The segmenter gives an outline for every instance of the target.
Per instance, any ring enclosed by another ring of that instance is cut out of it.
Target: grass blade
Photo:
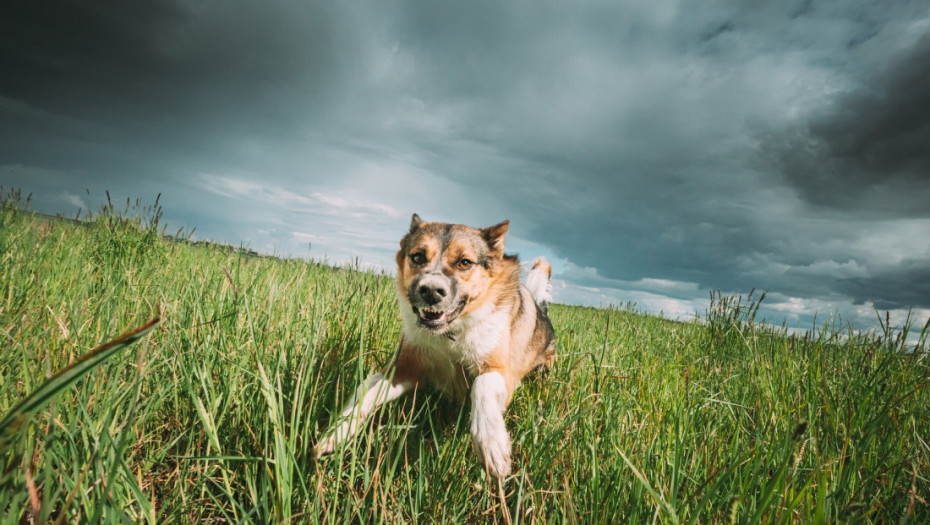
[[[10,442],[28,418],[40,410],[57,395],[92,370],[120,351],[136,342],[148,333],[162,321],[158,318],[154,318],[136,329],[129,331],[110,341],[93,349],[56,373],[6,414],[0,424],[0,454],[6,454]]]

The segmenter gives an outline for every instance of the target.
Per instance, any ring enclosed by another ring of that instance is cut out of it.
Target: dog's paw
[[[327,455],[331,454],[335,452],[336,444],[335,440],[332,435],[325,437],[314,446],[314,454],[316,458],[320,458]]]
[[[350,416],[348,417],[344,416],[336,424],[328,429],[322,434],[314,447],[314,452],[317,458],[334,453],[346,442],[354,436],[358,422],[357,418]]]
[[[346,435],[345,422],[333,428],[330,429],[322,435],[314,447],[314,455],[318,458],[335,453],[337,449],[344,440]]]
[[[472,435],[474,447],[487,472],[498,479],[505,479],[511,472],[511,441],[502,418],[498,417],[495,421],[493,418],[478,420],[472,429]]]

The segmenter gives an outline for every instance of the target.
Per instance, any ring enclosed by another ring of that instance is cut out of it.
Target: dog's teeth
[[[443,318],[445,312],[443,309],[433,306],[425,307],[419,309],[419,316],[424,320],[428,322],[435,322]]]

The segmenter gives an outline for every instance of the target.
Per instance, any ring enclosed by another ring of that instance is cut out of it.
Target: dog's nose
[[[434,305],[442,301],[449,291],[441,285],[436,284],[428,285],[425,284],[420,286],[417,291],[421,298],[429,305]]]

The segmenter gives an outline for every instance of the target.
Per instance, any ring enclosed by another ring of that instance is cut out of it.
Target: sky
[[[930,316],[930,9],[926,2],[814,1],[431,1],[60,1],[13,1],[0,6],[0,183],[30,193],[34,210],[67,215],[99,209],[108,190],[115,200],[161,201],[171,228],[195,229],[195,237],[241,245],[263,252],[341,262],[351,259],[391,272],[394,253],[414,211],[425,220],[484,226],[511,219],[506,247],[526,261],[542,254],[552,260],[556,302],[595,305],[635,303],[638,309],[683,320],[706,314],[710,290],[747,294],[752,288],[769,291],[760,314],[769,322],[805,329],[836,319],[862,329],[877,326],[877,309],[901,324],[908,314],[921,326]]]

